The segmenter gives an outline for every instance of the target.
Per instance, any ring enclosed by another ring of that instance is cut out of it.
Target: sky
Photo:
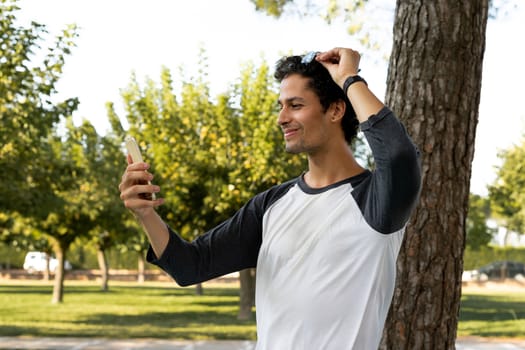
[[[62,78],[57,87],[59,94],[57,98],[79,97],[80,105],[74,116],[77,123],[84,118],[91,121],[99,133],[104,134],[109,128],[106,115],[105,102],[115,102],[117,114],[123,117],[120,92],[129,84],[132,72],[136,74],[139,82],[143,83],[147,77],[159,82],[161,67],[169,67],[175,80],[181,67],[186,77],[197,75],[198,50],[204,47],[208,59],[210,88],[213,95],[223,92],[238,78],[244,64],[264,60],[271,64],[284,54],[302,54],[309,51],[322,51],[338,46],[352,47],[362,53],[360,68],[370,87],[380,98],[384,97],[388,61],[381,57],[390,52],[392,23],[395,1],[369,0],[375,8],[365,19],[370,25],[375,36],[382,44],[379,52],[371,52],[362,47],[357,39],[347,34],[346,24],[338,23],[328,26],[319,17],[306,17],[290,16],[277,20],[256,12],[250,0],[194,0],[190,1],[174,0],[19,0],[17,18],[22,23],[34,21],[44,24],[52,36],[73,22],[81,28],[72,55],[67,57]],[[495,167],[501,163],[497,153],[522,142],[525,131],[525,109],[521,107],[525,77],[525,46],[520,38],[525,34],[525,3],[508,12],[488,21],[480,109],[471,182],[471,192],[487,196],[486,186],[496,180]],[[322,9],[326,0],[318,0]]]

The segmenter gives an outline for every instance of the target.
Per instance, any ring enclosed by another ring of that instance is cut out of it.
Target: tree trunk
[[[138,267],[137,282],[141,284],[143,284],[145,281],[145,260],[144,255],[142,252],[138,254]]]
[[[403,121],[422,154],[423,183],[420,201],[410,221],[398,260],[396,288],[380,349],[454,349],[459,309],[465,240],[465,225],[468,203],[469,188],[480,97],[482,68],[488,7],[488,0],[454,0],[418,1],[398,0],[395,14],[393,50],[390,60],[386,102]]]
[[[43,280],[48,281],[50,281],[50,265],[51,255],[46,252],[46,266],[43,272]]]
[[[199,283],[195,285],[195,294],[199,296],[202,296],[204,294],[203,289],[202,283]]]
[[[65,252],[64,248],[59,246],[55,252],[57,261],[58,261],[57,267],[55,271],[54,285],[53,289],[52,302],[54,304],[63,303],[63,296],[64,274]]]
[[[105,252],[101,247],[98,247],[97,252],[97,258],[99,266],[100,272],[101,270],[101,290],[105,292],[109,290],[108,282],[109,280],[109,270],[108,266],[107,259]]]
[[[241,320],[249,320],[253,318],[252,309],[255,303],[255,269],[246,269],[241,271],[240,272],[240,297],[238,319]]]

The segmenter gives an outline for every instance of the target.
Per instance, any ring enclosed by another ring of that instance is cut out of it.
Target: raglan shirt
[[[394,290],[397,258],[407,221],[417,201],[420,189],[420,175],[419,152],[409,137],[404,127],[388,108],[384,108],[360,125],[374,156],[376,168],[323,188],[310,188],[302,176],[259,193],[244,205],[233,217],[202,235],[192,242],[186,242],[169,228],[170,238],[163,255],[157,260],[150,246],[147,257],[148,261],[159,266],[183,286],[197,283],[246,268],[256,267],[256,288],[257,350],[290,349],[377,349]]]

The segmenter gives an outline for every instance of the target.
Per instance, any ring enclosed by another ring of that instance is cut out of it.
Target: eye
[[[302,107],[304,105],[297,103],[293,103],[290,105],[292,109],[298,109]]]

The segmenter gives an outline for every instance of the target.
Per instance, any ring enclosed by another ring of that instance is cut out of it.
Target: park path
[[[27,349],[50,350],[152,350],[255,350],[255,342],[251,341],[185,341],[150,339],[133,339],[123,340],[92,338],[49,338],[45,337],[41,338],[37,337],[0,337],[0,349]],[[456,350],[525,350],[525,340],[520,341],[512,340],[497,341],[489,339],[475,338],[461,338],[456,344]]]

